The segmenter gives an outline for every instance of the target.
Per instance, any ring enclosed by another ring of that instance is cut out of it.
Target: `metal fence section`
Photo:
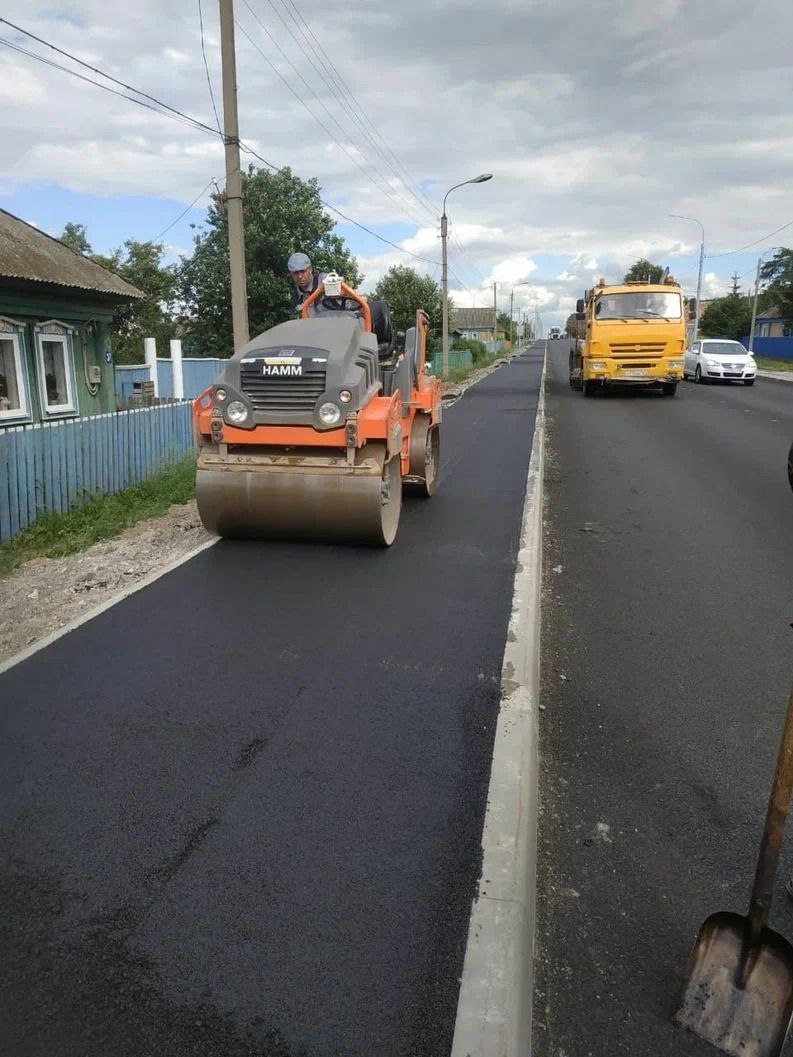
[[[97,494],[110,494],[143,481],[192,452],[193,442],[191,403],[168,404],[97,416],[0,429],[0,541],[9,540],[44,513],[63,513]]]
[[[757,356],[786,360],[793,360],[793,337],[767,337],[754,336],[753,351]],[[749,337],[745,336],[741,341],[748,349]]]

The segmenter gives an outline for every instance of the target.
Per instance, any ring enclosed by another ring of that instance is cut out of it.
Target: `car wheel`
[[[755,381],[755,379],[745,379],[742,383],[746,386],[753,386]]]
[[[792,444],[788,456],[788,476],[791,489],[793,489],[793,446]]]
[[[701,366],[697,365],[694,376],[694,381],[699,384],[704,384],[705,380],[702,375]]]

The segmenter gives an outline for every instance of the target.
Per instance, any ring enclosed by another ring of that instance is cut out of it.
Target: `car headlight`
[[[320,421],[326,425],[334,425],[339,422],[342,416],[340,408],[334,403],[330,402],[326,402],[319,407],[318,414]]]
[[[721,365],[719,361],[714,360],[710,359],[706,359],[706,365],[710,368],[721,369]]]
[[[248,409],[244,403],[238,400],[233,400],[226,406],[226,415],[228,420],[234,424],[240,424],[246,420],[248,416]]]

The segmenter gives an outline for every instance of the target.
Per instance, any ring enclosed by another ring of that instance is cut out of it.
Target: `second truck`
[[[590,397],[610,387],[634,386],[659,387],[665,396],[674,396],[683,374],[683,361],[686,338],[683,295],[680,286],[669,276],[663,283],[633,282],[607,286],[603,278],[576,303],[577,334],[570,351],[569,374],[570,386]]]

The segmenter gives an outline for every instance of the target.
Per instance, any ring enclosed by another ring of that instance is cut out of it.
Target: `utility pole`
[[[748,351],[752,354],[754,347],[754,341],[758,300],[759,291],[762,255],[758,259],[757,265],[754,294],[749,340]]]
[[[737,273],[734,273],[732,277],[732,296],[738,296],[739,288],[738,281],[740,277]]]
[[[442,378],[447,379],[449,372],[449,346],[448,323],[448,265],[447,238],[448,222],[444,203],[444,208],[441,220],[442,265]]]
[[[493,288],[493,338],[494,346],[497,339],[497,283],[494,281]]]
[[[510,320],[510,342],[511,346],[514,345],[515,335],[514,335],[513,312],[514,290],[513,286],[510,297],[510,314],[509,312]]]
[[[234,24],[233,0],[219,0],[223,95],[225,160],[226,172],[226,205],[228,232],[234,352],[249,342],[249,334],[245,256],[237,94]]]

